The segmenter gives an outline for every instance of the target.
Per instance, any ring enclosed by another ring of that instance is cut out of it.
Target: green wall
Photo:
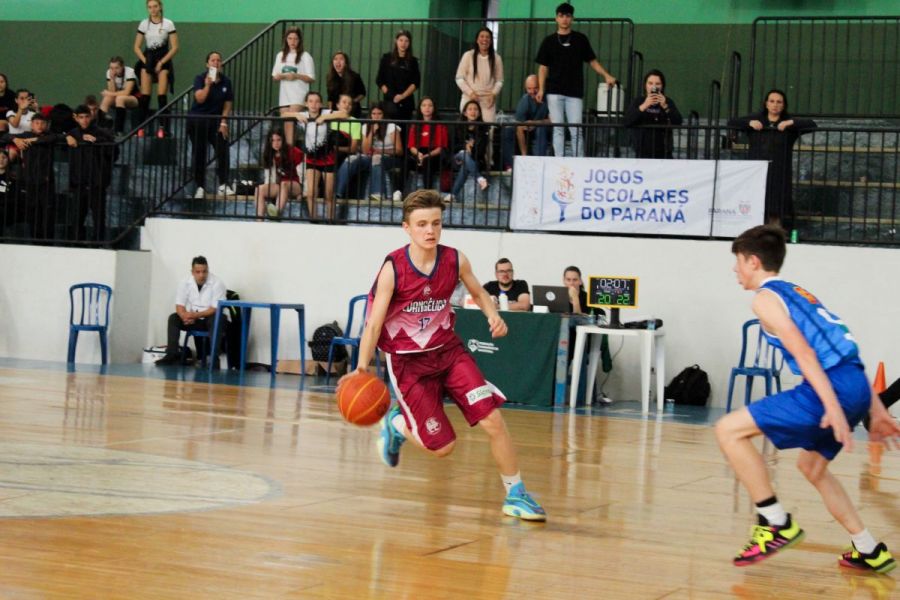
[[[608,18],[629,18],[639,24],[750,24],[757,16],[875,16],[896,15],[900,11],[897,0],[657,0],[569,0],[575,7],[576,22],[579,17]],[[552,17],[559,0],[507,0],[502,2],[500,16],[504,18]]]
[[[320,0],[234,0],[218,3],[207,0],[163,0],[165,16],[173,20],[178,27],[183,23],[270,23],[279,19],[386,18],[428,18],[430,8],[430,0],[392,0],[385,2],[364,2],[356,0],[347,0],[343,2],[324,2]],[[137,22],[146,16],[145,0],[26,0],[2,0],[3,13],[0,20],[90,22]]]

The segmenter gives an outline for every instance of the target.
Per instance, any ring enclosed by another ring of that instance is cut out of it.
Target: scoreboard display
[[[605,276],[588,276],[588,306],[598,308],[637,308],[637,285],[638,279],[633,277]]]

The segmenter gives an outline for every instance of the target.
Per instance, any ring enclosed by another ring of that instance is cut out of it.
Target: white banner
[[[719,237],[734,237],[749,228],[763,223],[768,162],[762,161],[666,160],[648,159],[555,158],[550,157],[516,156],[510,223],[511,229],[696,236],[710,235],[710,218],[714,219],[712,235]]]

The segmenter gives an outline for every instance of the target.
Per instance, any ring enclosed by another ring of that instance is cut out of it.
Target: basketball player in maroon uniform
[[[400,446],[408,439],[438,457],[448,456],[455,447],[456,435],[444,410],[443,397],[446,393],[458,406],[470,426],[480,425],[490,438],[491,449],[507,493],[503,508],[506,515],[534,521],[545,521],[545,511],[526,491],[520,476],[514,447],[499,408],[506,398],[486,381],[453,329],[455,315],[450,304],[450,298],[458,282],[462,281],[487,318],[492,338],[506,336],[507,327],[487,293],[473,274],[470,263],[462,252],[440,244],[444,205],[438,192],[424,189],[411,193],[404,202],[402,226],[411,243],[388,254],[369,295],[367,321],[360,345],[357,371],[365,371],[373,357],[376,346],[385,353],[388,372],[398,401],[384,418],[378,444],[382,459],[389,468],[398,466]]]

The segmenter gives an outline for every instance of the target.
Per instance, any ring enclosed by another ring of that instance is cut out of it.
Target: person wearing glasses
[[[506,258],[500,258],[495,265],[496,280],[488,282],[483,285],[495,304],[505,310],[504,306],[508,303],[508,310],[526,312],[531,310],[531,302],[528,282],[514,279],[514,270],[511,261]],[[507,297],[506,301],[502,300],[503,296]]]

